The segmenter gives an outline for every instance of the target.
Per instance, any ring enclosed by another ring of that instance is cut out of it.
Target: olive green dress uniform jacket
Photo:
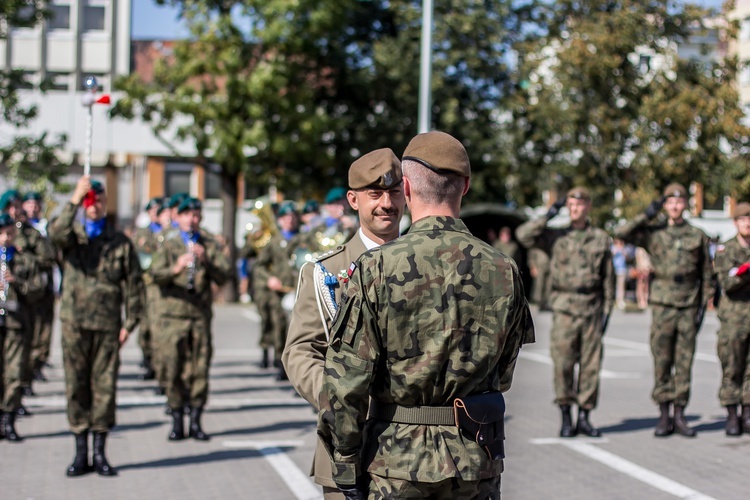
[[[714,292],[714,274],[709,251],[709,240],[703,231],[687,223],[671,226],[665,221],[659,221],[650,225],[646,216],[642,214],[615,230],[615,237],[644,248],[651,257],[654,273],[654,277],[650,291],[649,302],[658,305],[680,308],[697,307],[707,302]]]
[[[615,293],[615,278],[610,247],[610,239],[606,232],[590,225],[582,230],[576,230],[569,226],[562,228],[546,228],[547,218],[540,218],[525,223],[517,228],[516,235],[520,243],[527,248],[538,248],[550,256],[550,269],[551,291],[548,305],[555,311],[574,316],[588,316],[594,314],[608,314],[614,305]]]
[[[416,425],[367,418],[369,399],[404,406],[452,406],[454,399],[488,391],[508,391],[521,344],[534,341],[534,330],[516,263],[472,235],[461,220],[442,216],[417,220],[406,235],[363,254],[353,268],[332,329],[330,345],[327,352],[318,432],[332,459],[334,479],[339,485],[353,485],[366,471],[375,476],[433,484],[454,477],[468,482],[499,476],[503,468],[503,459],[491,460],[481,447],[453,425]]]
[[[135,248],[127,236],[107,224],[103,233],[90,242],[82,225],[75,221],[78,206],[68,202],[50,228],[50,239],[63,253],[63,285],[60,314],[61,321],[71,323],[80,329],[107,332],[118,332],[122,327],[131,333],[138,325],[142,312],[142,273]],[[123,305],[125,310],[125,318],[123,323],[122,312]]]
[[[319,399],[323,383],[323,372],[333,318],[324,304],[328,299],[329,289],[327,285],[320,286],[315,277],[315,264],[319,263],[330,273],[337,277],[337,285],[334,289],[334,303],[339,304],[344,283],[342,277],[357,258],[367,250],[358,232],[348,243],[320,256],[316,263],[306,263],[300,271],[296,302],[292,314],[282,361],[291,382],[299,394],[319,411]],[[315,482],[323,486],[336,487],[332,475],[330,459],[320,443],[316,448],[311,474],[315,477]]]

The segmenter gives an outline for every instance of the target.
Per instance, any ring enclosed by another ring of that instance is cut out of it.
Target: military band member
[[[637,246],[644,247],[651,257],[654,273],[649,300],[652,307],[652,321],[650,339],[655,381],[652,398],[660,407],[660,417],[655,429],[655,437],[669,436],[673,431],[690,438],[697,434],[687,423],[684,412],[690,396],[691,371],[696,345],[696,337],[702,323],[706,305],[714,290],[714,278],[711,259],[709,253],[709,239],[703,231],[689,224],[682,216],[688,205],[688,193],[684,186],[674,183],[667,186],[662,197],[651,203],[644,213],[615,230],[615,236]],[[654,221],[663,207],[668,219]],[[674,416],[669,415],[674,404]]]
[[[578,433],[597,438],[602,433],[589,422],[589,413],[597,406],[602,358],[602,338],[614,303],[615,279],[610,249],[611,241],[606,232],[591,225],[588,216],[591,206],[591,198],[587,189],[578,187],[570,190],[567,195],[552,206],[545,217],[527,222],[517,228],[516,233],[519,243],[528,248],[537,248],[549,256],[551,286],[550,305],[553,311],[553,322],[551,334],[551,352],[554,368],[555,403],[559,406],[562,418],[560,437],[573,437]],[[570,225],[563,228],[549,228],[546,223],[556,215],[564,203],[570,212]],[[576,427],[572,425],[571,407],[576,403],[579,409]],[[576,362],[579,366],[577,383],[574,378]]]
[[[103,184],[84,175],[78,182],[70,201],[50,227],[50,238],[62,250],[63,266],[63,289],[60,312],[66,388],[68,421],[76,443],[76,456],[66,472],[68,476],[79,476],[92,470],[88,460],[88,433],[93,431],[93,469],[101,476],[116,476],[116,471],[109,463],[105,454],[106,439],[109,431],[115,424],[116,402],[116,386],[119,364],[119,349],[138,325],[142,308],[142,278],[136,250],[127,236],[113,227],[106,219],[107,196]],[[79,206],[83,206],[85,217],[83,226],[75,220]]]
[[[364,252],[394,239],[399,236],[399,224],[405,205],[400,161],[390,149],[379,149],[365,155],[353,163],[349,170],[349,189],[347,196],[350,206],[359,213],[360,228],[351,240],[319,257],[316,261],[305,264],[301,269],[295,305],[291,317],[287,340],[282,359],[290,380],[299,394],[317,409],[323,380],[323,371],[330,330],[343,287],[348,279],[347,271],[350,265]],[[322,446],[317,446],[315,453],[312,474],[318,484],[322,485],[326,499],[341,498],[332,477],[330,461]]]
[[[722,379],[719,395],[720,403],[727,409],[728,417],[725,431],[728,436],[738,436],[743,433],[750,433],[750,363],[747,356],[750,351],[750,203],[740,203],[735,207],[734,222],[737,229],[737,235],[717,247],[715,268],[723,296],[719,303],[718,314],[721,324],[718,334],[717,350],[722,367]],[[738,416],[738,407],[741,407],[741,420]]]
[[[20,251],[15,247],[14,240],[17,232],[16,221],[8,214],[0,214],[0,399],[0,439],[16,442],[22,441],[22,437],[16,432],[15,423],[17,411],[21,407],[22,387],[21,377],[24,366],[27,361],[26,351],[27,345],[25,338],[30,330],[32,320],[27,295],[43,293],[44,284],[38,271],[36,259],[33,253]]]
[[[518,269],[513,261],[470,234],[458,216],[462,198],[469,189],[470,166],[467,153],[458,140],[438,131],[415,136],[407,147],[402,160],[405,199],[415,221],[406,235],[364,253],[347,271],[348,282],[331,329],[320,402],[319,435],[330,454],[335,485],[349,498],[500,498],[500,475],[503,469],[503,392],[509,388],[521,343],[533,341],[533,328]],[[473,431],[471,417],[479,407],[485,423]]]
[[[190,418],[188,436],[198,440],[209,440],[209,435],[202,430],[201,417],[208,398],[209,371],[212,355],[212,340],[211,321],[213,316],[211,283],[222,285],[230,278],[233,267],[215,239],[206,237],[199,228],[202,217],[202,203],[195,198],[186,197],[177,208],[177,230],[165,232],[163,244],[154,254],[151,266],[151,274],[161,293],[158,329],[164,337],[159,346],[166,373],[166,389],[167,401],[173,420],[173,427],[167,439],[174,441],[185,439],[183,408],[190,405]],[[189,376],[185,378],[185,365],[190,364]]]

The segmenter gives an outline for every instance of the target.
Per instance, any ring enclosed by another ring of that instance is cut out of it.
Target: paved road
[[[306,477],[315,443],[315,416],[309,406],[286,384],[276,382],[273,373],[258,368],[258,318],[251,306],[225,306],[216,308],[214,358],[209,406],[204,416],[204,428],[214,436],[210,442],[168,442],[169,417],[164,415],[164,398],[153,395],[154,384],[137,381],[139,354],[134,338],[124,349],[118,397],[118,425],[111,434],[108,457],[121,472],[118,478],[103,478],[93,475],[70,479],[63,474],[73,454],[73,440],[67,429],[58,330],[48,382],[36,385],[37,396],[25,399],[35,416],[19,420],[18,429],[27,439],[18,445],[0,441],[0,499],[102,499],[200,498],[301,499],[321,497],[320,490]],[[687,415],[700,432],[696,440],[676,436],[658,440],[651,435],[658,411],[650,400],[652,366],[648,350],[648,313],[615,313],[607,335],[600,407],[591,418],[605,433],[604,439],[556,439],[559,420],[553,397],[548,349],[550,313],[536,313],[537,343],[523,349],[512,388],[508,395],[506,466],[502,487],[504,499],[589,499],[747,498],[750,485],[748,473],[750,437],[725,438],[723,413],[716,396],[721,371],[715,353],[716,316],[709,315],[701,333],[694,371],[694,391]]]

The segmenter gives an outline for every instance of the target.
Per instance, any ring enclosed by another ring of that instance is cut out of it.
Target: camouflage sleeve
[[[69,202],[64,207],[60,215],[54,221],[50,227],[49,232],[50,240],[57,246],[62,249],[66,249],[74,245],[76,240],[74,229],[74,223],[76,215],[79,206]]]
[[[367,302],[374,297],[368,297],[368,289],[372,283],[362,282],[363,271],[361,267],[369,262],[359,259],[360,268],[355,271],[342,298],[332,331],[325,364],[323,387],[320,398],[320,416],[318,432],[331,458],[334,482],[339,485],[355,485],[361,472],[360,453],[363,443],[363,430],[368,410],[370,388],[380,354],[375,318]],[[369,258],[370,264],[375,259]]]
[[[207,250],[207,268],[210,279],[220,286],[224,284],[230,279],[234,269],[228,257],[224,254],[223,250],[219,244],[215,242],[210,243],[210,249]]]
[[[152,263],[149,271],[154,280],[155,283],[161,286],[165,286],[173,282],[175,275],[172,268],[174,264],[166,244],[164,244],[154,253]]]
[[[710,254],[710,240],[704,233],[701,239],[703,239],[701,248],[703,253],[702,258],[702,267],[701,271],[702,275],[702,300],[704,304],[712,297],[715,292],[716,278],[714,267]]]
[[[549,254],[551,246],[550,239],[550,232],[546,229],[547,219],[544,217],[538,219],[527,221],[516,229],[516,237],[519,243],[526,248],[537,248]]]
[[[633,219],[622,226],[615,228],[614,233],[615,238],[621,239],[628,243],[630,243],[643,248],[649,251],[650,233],[647,228],[648,219],[645,214],[640,214]]]
[[[270,243],[261,249],[255,262],[253,270],[256,283],[262,283],[263,287],[266,288],[266,282],[272,275],[270,270],[273,258],[272,249],[272,244]]]
[[[125,320],[123,326],[128,332],[133,332],[140,321],[142,315],[144,303],[142,303],[143,289],[142,272],[135,247],[130,240],[127,240],[128,251],[127,252],[127,271],[121,286],[124,299],[125,313]]]
[[[56,264],[57,257],[55,248],[51,241],[44,237],[39,233],[38,244],[36,245],[38,262],[40,270],[47,271],[53,268]]]
[[[607,249],[602,264],[603,268],[601,272],[603,281],[604,310],[604,314],[609,314],[614,306],[616,290],[616,279],[611,249],[611,242],[608,237]]]
[[[750,280],[750,272],[737,276],[731,271],[741,265],[745,262],[735,257],[734,253],[726,243],[726,248],[717,250],[715,262],[715,269],[718,281],[724,291],[730,293],[735,291],[747,285]]]
[[[535,330],[529,306],[525,296],[520,275],[515,265],[513,269],[514,291],[514,301],[511,309],[513,313],[509,330],[509,335],[506,341],[498,364],[500,387],[500,391],[505,392],[510,389],[519,351],[522,345],[535,342]]]

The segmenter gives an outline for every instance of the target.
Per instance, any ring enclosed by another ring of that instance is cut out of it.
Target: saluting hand
[[[76,205],[79,205],[83,200],[86,195],[91,188],[91,180],[90,176],[82,176],[78,181],[75,189],[71,198],[71,202]]]
[[[551,219],[557,215],[559,211],[565,204],[567,200],[567,197],[562,197],[557,199],[557,200],[549,209],[546,215],[547,219]]]
[[[667,197],[660,197],[649,204],[645,211],[645,215],[650,219],[652,219],[656,217],[660,211]]]

